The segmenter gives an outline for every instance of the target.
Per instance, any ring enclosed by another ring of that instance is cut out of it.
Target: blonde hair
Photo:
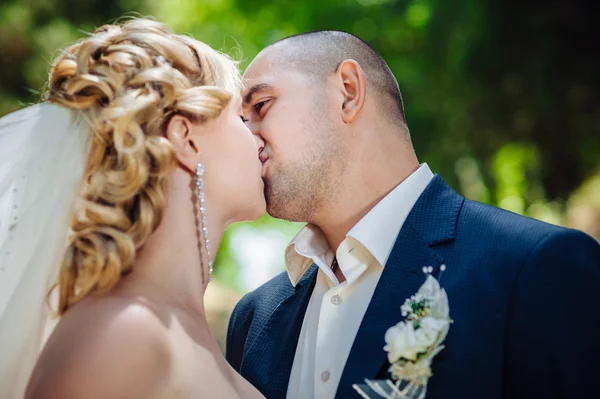
[[[173,149],[164,135],[164,128],[173,114],[179,113],[199,121],[216,118],[226,106],[240,85],[240,76],[236,64],[227,56],[202,43],[185,36],[176,35],[159,22],[143,19],[133,19],[121,25],[107,25],[98,29],[89,37],[68,48],[55,62],[50,74],[48,101],[76,110],[88,121],[93,134],[80,203],[74,212],[70,226],[72,230],[58,280],[58,314],[62,315],[73,304],[92,294],[102,294],[112,289],[123,274],[130,271],[137,252],[160,224],[166,205],[166,178],[177,164]]]

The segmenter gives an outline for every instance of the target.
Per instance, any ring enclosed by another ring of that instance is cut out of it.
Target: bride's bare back
[[[204,316],[151,303],[139,298],[108,297],[88,298],[69,311],[62,319],[48,341],[39,359],[33,374],[25,398],[67,399],[72,398],[104,399],[198,398],[262,398],[263,396],[228,365],[210,331]]]

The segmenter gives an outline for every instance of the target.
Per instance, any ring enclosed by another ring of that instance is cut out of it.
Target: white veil
[[[22,398],[31,372],[41,348],[50,310],[46,302],[46,295],[57,274],[64,252],[70,219],[86,165],[91,135],[91,129],[76,112],[50,103],[43,103],[10,114],[0,119],[0,399]]]

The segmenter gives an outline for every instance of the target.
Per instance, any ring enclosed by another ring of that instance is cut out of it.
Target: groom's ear
[[[341,112],[342,120],[346,123],[352,123],[356,118],[363,107],[366,95],[366,79],[364,71],[355,60],[349,59],[341,62],[336,72],[341,82],[341,92],[343,99],[341,106]]]
[[[194,125],[186,116],[176,114],[171,119],[167,125],[166,132],[166,138],[170,141],[175,153],[178,162],[194,173],[198,160],[199,153],[197,144],[194,140],[198,139],[192,133]]]

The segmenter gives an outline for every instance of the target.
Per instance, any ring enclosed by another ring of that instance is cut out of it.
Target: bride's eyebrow
[[[270,85],[265,83],[261,83],[255,85],[251,87],[245,95],[244,98],[244,106],[245,106],[249,105],[252,101],[253,97],[261,92],[271,90],[274,88]]]

